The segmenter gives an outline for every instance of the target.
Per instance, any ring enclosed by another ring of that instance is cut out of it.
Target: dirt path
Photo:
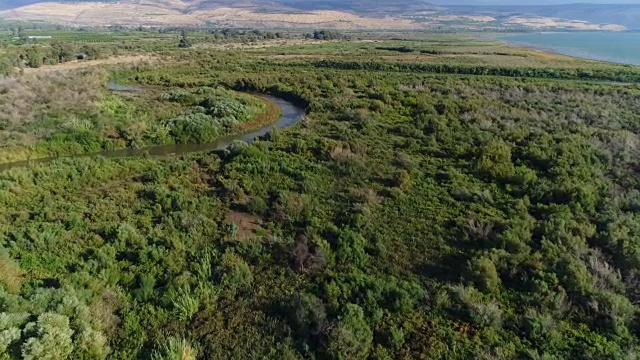
[[[127,56],[120,56],[104,59],[81,61],[76,60],[55,65],[47,65],[37,68],[23,68],[23,74],[35,74],[59,71],[67,71],[80,69],[103,65],[109,65],[125,63],[134,63],[152,60],[154,57],[147,55],[131,55]]]
[[[194,48],[226,50],[233,49],[262,49],[274,47],[305,45],[321,45],[334,42],[335,43],[342,42],[339,40],[326,40],[304,39],[273,39],[271,40],[264,40],[253,43],[223,43],[219,44],[215,43],[203,43],[195,44]],[[352,40],[352,42],[364,42],[361,40]]]

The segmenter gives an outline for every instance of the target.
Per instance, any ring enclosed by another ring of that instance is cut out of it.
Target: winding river
[[[277,105],[281,110],[281,117],[274,123],[249,133],[238,134],[220,138],[213,142],[201,144],[175,144],[154,146],[137,149],[124,149],[94,153],[28,160],[23,161],[0,164],[0,171],[4,171],[18,167],[26,167],[38,164],[48,163],[61,158],[70,157],[68,158],[77,157],[100,156],[107,158],[117,158],[151,156],[165,156],[178,155],[196,152],[201,152],[217,150],[222,150],[226,148],[235,141],[243,141],[247,143],[251,143],[263,136],[273,129],[281,129],[289,127],[298,123],[304,117],[306,110],[286,100],[269,95],[259,95],[263,98]],[[119,85],[114,82],[110,82],[106,85],[110,90],[117,91],[143,91],[141,87]]]

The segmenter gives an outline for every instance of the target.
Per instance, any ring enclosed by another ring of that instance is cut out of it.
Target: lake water
[[[599,60],[627,64],[640,65],[640,32],[569,32],[565,33],[542,33],[510,35],[499,39],[520,45],[540,48],[561,54],[589,59]]]

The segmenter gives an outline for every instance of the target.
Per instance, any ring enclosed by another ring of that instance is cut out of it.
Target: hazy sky
[[[640,0],[432,0],[431,2],[436,4],[447,5],[461,4],[468,5],[551,5],[556,4],[579,3],[590,3],[613,4],[640,4]]]

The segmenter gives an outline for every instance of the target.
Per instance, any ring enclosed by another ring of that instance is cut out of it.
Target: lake
[[[539,48],[561,54],[583,58],[627,64],[640,65],[640,33],[636,32],[569,32],[565,33],[542,33],[510,35],[499,39],[519,45]]]

